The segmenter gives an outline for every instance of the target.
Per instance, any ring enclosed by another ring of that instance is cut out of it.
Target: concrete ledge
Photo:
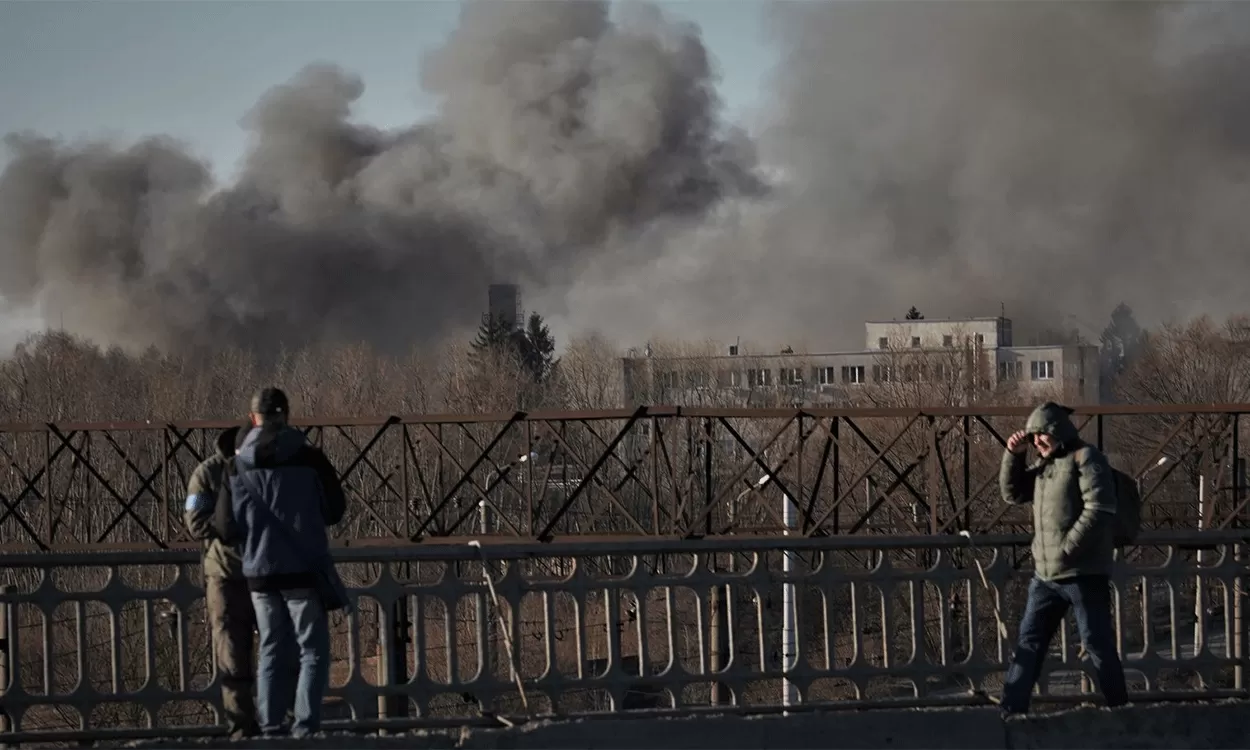
[[[515,728],[428,730],[382,737],[341,734],[301,740],[278,739],[234,743],[220,739],[133,742],[132,748],[232,748],[257,747],[269,749],[354,750],[389,748],[409,750],[638,750],[772,750],[851,750],[855,748],[889,748],[893,750],[1004,750],[1090,748],[1246,748],[1250,717],[1250,702],[1227,701],[1218,703],[1131,706],[1113,710],[1088,707],[1003,721],[995,708],[966,708],[838,712],[748,717],[733,716],[660,719],[603,719],[535,722]]]
[[[1130,706],[1113,710],[1085,707],[1048,715],[1015,719],[1007,722],[1008,746],[1015,750],[1086,748],[1124,748],[1151,749],[1194,748],[1229,749],[1250,747],[1250,702],[1227,701],[1215,703]]]

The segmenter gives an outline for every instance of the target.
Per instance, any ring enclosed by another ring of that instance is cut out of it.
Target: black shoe
[[[256,737],[262,734],[258,725],[253,724],[245,726],[232,728],[229,732],[229,740],[236,741]]]

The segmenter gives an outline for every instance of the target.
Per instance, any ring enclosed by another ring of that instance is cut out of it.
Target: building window
[[[873,378],[875,382],[882,383],[891,382],[893,381],[892,366],[888,365],[873,365]]]
[[[660,373],[659,380],[660,387],[663,389],[676,389],[678,386],[678,373],[675,371],[665,371]]]
[[[786,386],[795,386],[801,384],[802,380],[799,368],[781,368],[779,371],[779,383]]]
[[[771,370],[767,369],[750,369],[747,371],[748,387],[769,387],[772,383]]]
[[[917,336],[911,336],[911,348],[920,348],[921,344],[921,338]]]
[[[889,344],[888,337],[880,337],[878,340],[878,344],[880,349],[884,350],[889,348]]]
[[[1019,380],[1023,372],[1023,362],[1000,362],[998,366],[998,378],[1000,382],[1012,381]]]
[[[932,366],[932,373],[934,382],[943,383],[941,382],[946,382],[947,374],[946,365],[943,363],[938,363]]]
[[[816,375],[820,385],[832,385],[836,384],[836,371],[834,367],[824,367],[820,368],[817,368]]]
[[[863,384],[865,381],[865,366],[842,366],[842,382],[850,384]]]
[[[915,382],[918,378],[918,367],[914,365],[908,364],[903,367],[903,382]]]
[[[687,383],[687,387],[694,389],[703,389],[709,387],[709,373],[704,370],[696,370],[687,373],[685,378]]]
[[[734,370],[729,372],[729,383],[730,387],[742,387],[743,383],[743,375],[741,371]]]
[[[984,338],[983,334],[975,334],[975,345],[978,347],[982,347],[984,344]]]
[[[953,335],[943,335],[942,343],[943,347],[949,348],[953,347]]]
[[[1050,380],[1054,379],[1054,361],[1033,361],[1030,363],[1032,380]]]

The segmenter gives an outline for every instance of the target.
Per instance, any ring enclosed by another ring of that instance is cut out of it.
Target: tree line
[[[48,331],[31,336],[0,362],[0,420],[8,422],[204,419],[238,415],[258,382],[280,383],[292,395],[300,414],[312,417],[395,413],[493,413],[542,408],[581,410],[625,407],[622,358],[627,354],[594,332],[574,337],[560,349],[543,318],[535,312],[518,329],[486,316],[472,341],[397,355],[382,353],[363,343],[284,350],[267,356],[232,346],[197,355],[179,355],[151,349],[137,354],[102,346],[62,331]],[[1250,395],[1250,318],[1235,315],[1222,321],[1206,316],[1146,329],[1137,323],[1128,305],[1117,305],[1100,337],[1101,401],[1125,403],[1244,403]],[[1011,393],[968,394],[936,383],[924,385],[897,376],[896,381],[863,392],[872,405],[921,406],[1012,399]],[[706,383],[717,377],[710,359],[721,351],[709,342],[654,342],[648,347],[654,358],[681,358],[687,377]],[[770,406],[793,401],[782,384],[748,393],[706,390],[696,403],[743,406]],[[904,374],[909,364],[883,362],[883,367]],[[665,402],[695,397],[675,390]],[[921,319],[914,307],[907,318]],[[950,369],[967,365],[952,360]]]

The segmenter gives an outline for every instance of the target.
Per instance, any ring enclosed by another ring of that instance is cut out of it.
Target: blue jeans
[[[1080,637],[1095,669],[1098,686],[1108,706],[1118,706],[1127,703],[1127,689],[1122,665],[1115,643],[1110,581],[1107,576],[1092,575],[1047,582],[1034,577],[1029,586],[1026,608],[1019,629],[1018,641],[1012,662],[1007,671],[1001,702],[1002,710],[1011,713],[1026,713],[1052,638],[1070,607],[1073,612]]]
[[[302,736],[319,731],[322,699],[328,685],[330,660],[328,617],[315,591],[308,589],[251,593],[259,634],[258,697],[258,717],[262,732],[267,735],[286,734],[286,716],[293,708],[294,722],[290,729],[292,736]]]

